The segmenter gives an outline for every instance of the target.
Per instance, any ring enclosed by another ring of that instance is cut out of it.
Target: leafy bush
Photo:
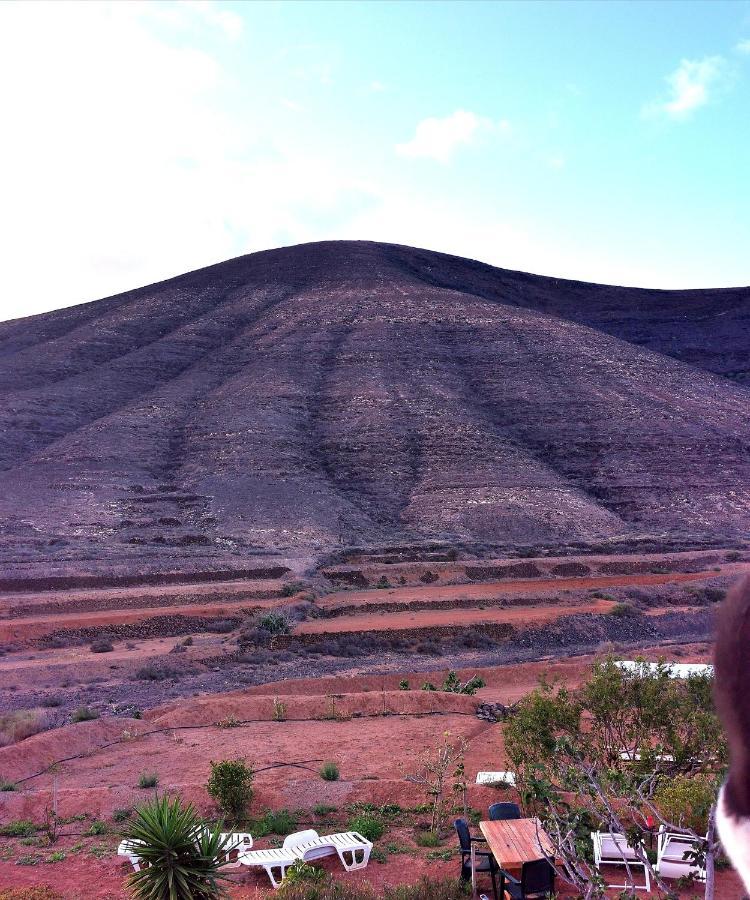
[[[290,624],[287,618],[283,614],[271,612],[259,618],[257,622],[257,627],[262,630],[274,635],[288,634],[291,630]]]
[[[106,834],[108,830],[106,823],[96,819],[84,833],[88,836],[97,836]]]
[[[424,682],[421,688],[422,691],[436,691],[437,689],[433,683],[429,682]]]
[[[252,784],[254,771],[241,760],[224,760],[219,762],[211,762],[211,774],[208,781],[207,790],[210,795],[225,814],[235,819],[242,819],[252,799],[253,793]]]
[[[91,653],[106,653],[114,650],[114,644],[108,639],[99,639],[92,642],[90,646]]]
[[[351,820],[349,824],[349,830],[357,832],[370,841],[375,841],[381,838],[385,830],[385,825],[380,817],[370,812],[363,812]]]
[[[281,589],[281,597],[291,597],[299,593],[305,589],[305,584],[299,581],[295,581],[283,585]]]
[[[640,610],[628,603],[617,603],[609,610],[609,614],[616,617],[629,617],[641,614]]]
[[[267,811],[260,823],[260,830],[267,834],[273,834],[282,836],[286,836],[297,830],[298,820],[296,815],[287,809],[283,809],[275,811]]]
[[[320,770],[321,779],[328,781],[339,781],[340,773],[338,766],[333,762],[326,762]]]
[[[322,803],[318,803],[313,807],[313,811],[316,816],[320,817],[324,817],[332,813],[337,812],[337,808],[338,807]]]
[[[15,782],[2,778],[0,778],[0,792],[12,792],[17,790],[17,786]]]
[[[212,830],[206,827],[192,804],[183,806],[179,798],[171,800],[166,796],[154,800],[136,810],[136,817],[125,832],[125,839],[138,844],[138,855],[146,866],[128,876],[128,884],[136,900],[212,900],[225,894],[218,883],[225,839],[221,836],[219,824]]]
[[[132,816],[133,812],[132,808],[118,808],[113,810],[112,817],[113,821],[118,822],[122,822],[128,820]]]
[[[317,868],[302,860],[297,860],[294,864],[287,869],[284,881],[284,887],[286,893],[286,886],[302,883],[305,884],[318,884],[328,881],[329,877],[325,870]]]
[[[8,837],[28,837],[33,836],[36,832],[36,826],[32,822],[25,820],[18,820],[9,823],[0,827],[0,835]]]
[[[145,772],[140,775],[138,783],[138,787],[144,789],[154,788],[158,786],[159,782],[159,777],[157,773],[145,773]]]
[[[661,782],[658,786],[654,798],[655,804],[663,816],[681,827],[690,828],[700,833],[706,833],[711,806],[716,798],[716,787],[714,779],[705,778],[695,775],[681,775]]]
[[[418,846],[432,848],[437,847],[442,843],[439,833],[430,830],[426,831],[419,831],[414,839]]]
[[[410,690],[410,684],[408,680],[406,679],[402,679],[399,683],[399,690],[406,691]]]
[[[72,713],[71,718],[72,723],[76,723],[95,720],[99,718],[99,712],[87,706],[81,706]]]
[[[465,683],[460,682],[455,671],[450,670],[442,686],[442,691],[447,692],[463,694],[473,696],[477,690],[485,686],[484,680],[479,676],[475,675]]]

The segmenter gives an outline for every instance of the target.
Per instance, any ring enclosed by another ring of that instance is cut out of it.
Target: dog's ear
[[[750,817],[750,577],[746,577],[733,588],[721,606],[718,615],[715,655],[715,699],[717,708],[727,734],[730,752],[730,772],[725,791],[727,811],[738,817]]]

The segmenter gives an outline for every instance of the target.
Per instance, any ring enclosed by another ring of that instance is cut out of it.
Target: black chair
[[[504,890],[513,900],[530,900],[530,898],[546,898],[554,896],[555,872],[551,858],[541,858],[541,859],[523,863],[520,880],[515,878],[504,870],[500,869],[500,880],[501,894]]]
[[[460,818],[453,823],[459,839],[461,858],[461,880],[470,881],[472,876],[471,867],[471,857],[472,843],[486,843],[485,838],[471,837],[467,821]],[[478,850],[474,850],[475,858],[475,872],[480,873],[487,873],[491,876],[494,900],[499,900],[496,879],[497,873],[501,871],[492,853],[487,850]]]
[[[508,802],[501,802],[493,804],[489,808],[488,813],[490,821],[521,819],[521,814],[520,808],[517,803]]]

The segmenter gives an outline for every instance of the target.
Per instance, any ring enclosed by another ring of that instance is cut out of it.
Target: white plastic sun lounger
[[[239,856],[253,847],[253,837],[248,833],[232,832],[234,833],[222,833],[221,836],[225,843],[223,848],[224,860],[221,867],[228,868],[234,868],[240,866]],[[127,857],[136,872],[141,870],[143,864],[138,852],[138,848],[143,842],[123,840],[118,847],[118,855]]]
[[[236,868],[240,866],[239,856],[252,849],[253,843],[253,839],[250,833],[234,832],[229,833],[222,833],[221,836],[225,841],[223,851],[225,857],[221,868]]]
[[[288,850],[294,852],[302,845],[317,842],[320,838],[319,833],[313,829],[307,829],[287,836],[282,845],[284,850]],[[310,848],[303,857],[304,861],[309,861],[331,855],[335,855],[336,851],[334,847],[330,845]]]
[[[698,864],[690,855],[695,850],[696,840],[687,835],[669,832],[662,827],[658,836],[657,870],[662,878],[679,878],[691,876],[698,881],[705,882],[706,878],[705,866]]]
[[[351,871],[364,868],[368,865],[369,859],[373,844],[357,832],[351,831],[324,836],[320,836],[295,844],[293,848],[299,858],[306,861],[336,852],[346,871]]]
[[[477,784],[490,786],[504,783],[512,787],[516,785],[516,773],[509,771],[498,771],[496,772],[488,771],[477,772],[476,781]]]
[[[288,868],[301,858],[294,847],[289,849],[275,849],[251,850],[239,854],[237,861],[239,865],[251,867],[262,867],[266,872],[274,889],[279,889]],[[277,880],[276,873],[279,875]]]
[[[593,844],[595,866],[598,870],[603,865],[620,865],[632,869],[643,868],[645,879],[645,885],[634,885],[635,889],[650,891],[650,873],[645,864],[637,858],[635,850],[628,843],[627,838],[624,834],[600,832],[592,832],[591,836]],[[628,884],[607,884],[607,888],[629,888]]]

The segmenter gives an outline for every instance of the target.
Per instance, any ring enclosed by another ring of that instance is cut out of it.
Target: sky
[[[496,266],[589,281],[663,288],[750,285],[750,1],[702,2],[336,2],[63,2],[0,2],[0,319],[9,319],[97,299],[252,251],[324,239],[365,239],[403,243],[483,260]]]

